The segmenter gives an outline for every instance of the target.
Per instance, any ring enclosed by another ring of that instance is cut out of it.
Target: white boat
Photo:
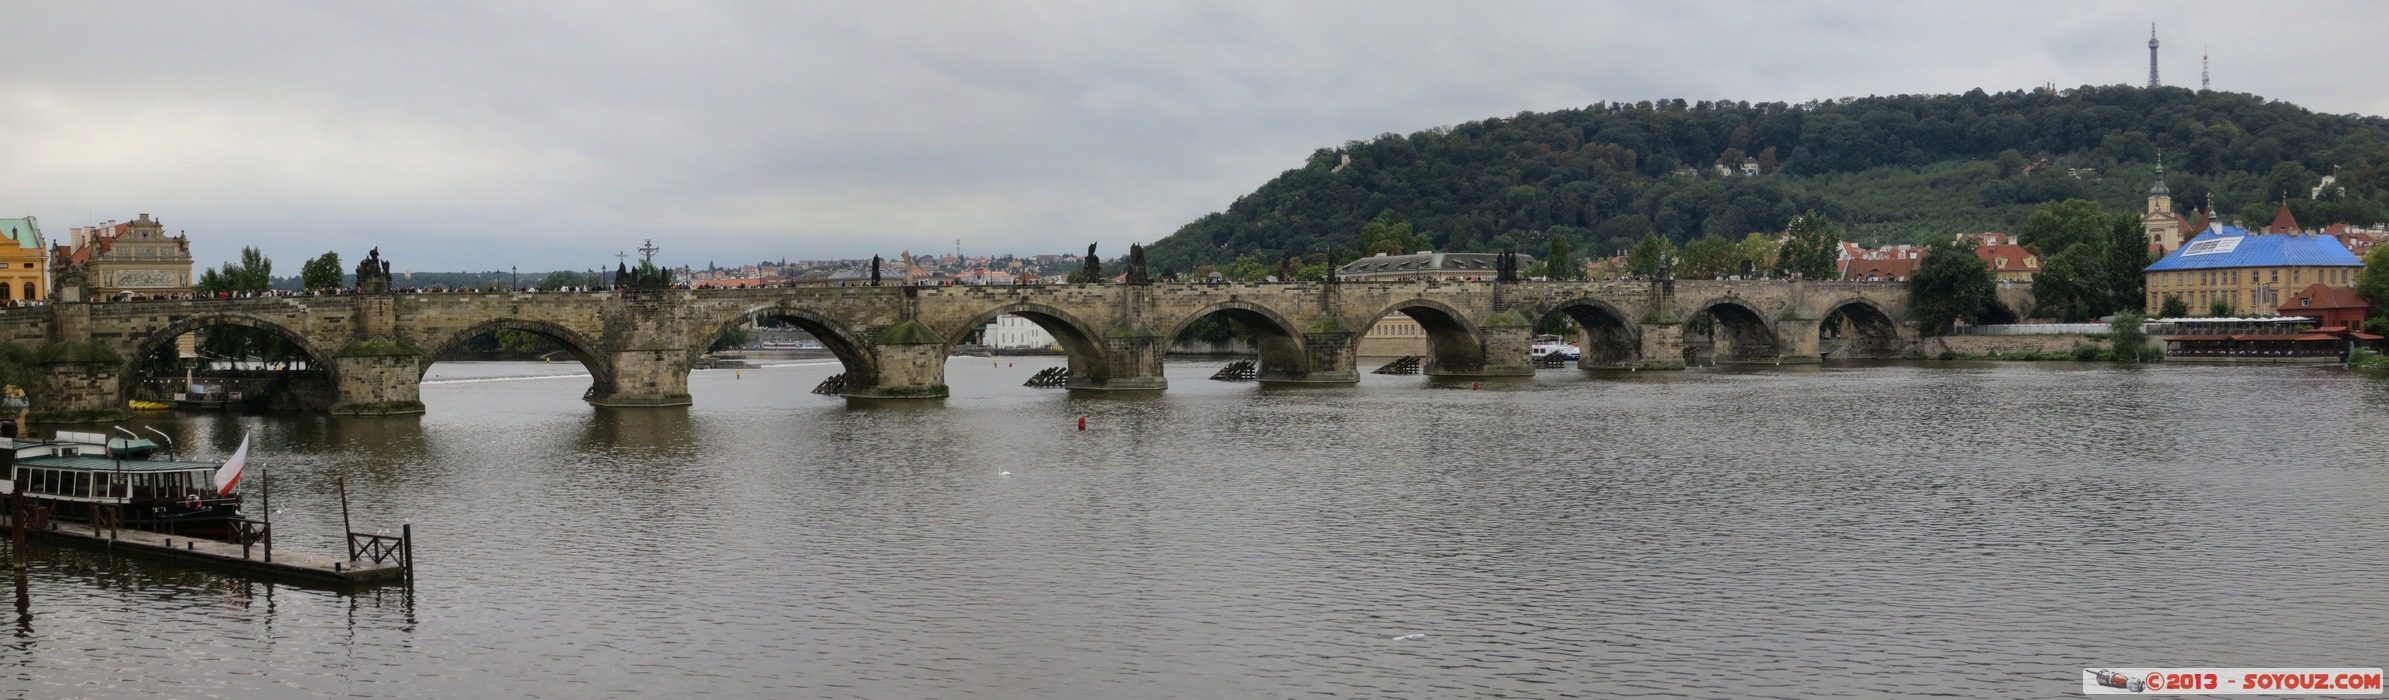
[[[1531,358],[1539,361],[1549,359],[1555,355],[1561,359],[1569,361],[1576,361],[1580,359],[1580,349],[1572,343],[1556,342],[1539,342],[1531,346],[1530,353]]]

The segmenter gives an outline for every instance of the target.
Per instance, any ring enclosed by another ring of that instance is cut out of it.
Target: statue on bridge
[[[1097,244],[1090,244],[1084,260],[1084,266],[1082,271],[1085,283],[1094,284],[1100,284],[1105,281],[1100,260],[1096,254]]]
[[[1128,261],[1129,268],[1124,283],[1132,285],[1149,285],[1151,282],[1144,255],[1144,250],[1140,244],[1132,244],[1129,252]]]
[[[1496,281],[1503,282],[1514,282],[1519,281],[1516,255],[1515,251],[1505,251],[1497,255],[1495,263]]]
[[[881,270],[883,259],[878,255],[874,255],[871,262],[870,271],[870,283],[872,287],[880,286],[882,273]]]
[[[357,289],[362,294],[389,294],[391,289],[390,263],[379,256],[378,247],[373,247],[366,258],[361,260],[355,272]]]

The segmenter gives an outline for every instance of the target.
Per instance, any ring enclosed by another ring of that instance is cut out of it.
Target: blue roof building
[[[2157,313],[2166,297],[2180,297],[2194,314],[2208,313],[2220,302],[2236,314],[2275,314],[2281,300],[2317,283],[2335,287],[2352,287],[2364,263],[2334,236],[2299,233],[2253,233],[2245,229],[2217,224],[2211,226],[2145,269],[2149,312]]]
[[[2363,262],[2333,236],[2305,234],[2255,234],[2239,227],[2212,226],[2145,270],[2151,272],[2246,267],[2308,266],[2362,266]]]

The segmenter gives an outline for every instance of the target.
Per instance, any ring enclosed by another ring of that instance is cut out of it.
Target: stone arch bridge
[[[1231,284],[792,288],[558,293],[444,293],[73,303],[0,310],[0,339],[39,347],[34,420],[54,422],[117,420],[134,388],[138,362],[193,330],[225,324],[261,329],[292,341],[325,375],[303,406],[343,414],[420,413],[419,381],[440,353],[474,336],[497,330],[523,331],[552,339],[589,368],[593,378],[586,400],[606,407],[687,405],[689,370],[702,351],[727,330],[760,319],[779,319],[812,332],[846,366],[846,396],[862,398],[945,397],[944,362],[958,340],[1000,314],[1022,315],[1050,331],[1067,351],[1072,389],[1164,390],[1163,356],[1172,338],[1197,318],[1224,312],[1256,334],[1261,382],[1355,382],[1357,341],[1380,317],[1399,311],[1417,319],[1429,338],[1426,372],[1440,376],[1528,375],[1531,331],[1547,314],[1566,314],[1581,327],[1584,368],[1683,368],[1686,320],[1713,318],[1715,357],[1721,363],[1798,363],[1819,361],[1824,320],[1839,311],[1853,330],[1840,352],[1857,357],[1896,357],[1915,342],[1905,284],[1873,282],[1691,281],[1646,282],[1422,282],[1321,284]]]

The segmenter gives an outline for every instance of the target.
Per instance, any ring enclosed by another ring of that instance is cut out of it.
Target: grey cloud
[[[230,259],[240,244],[258,244],[288,265],[330,247],[352,256],[373,244],[412,269],[592,267],[652,236],[673,263],[860,256],[902,249],[1037,253],[1154,240],[1234,199],[1322,146],[1522,111],[1667,97],[1791,101],[1857,95],[2128,83],[2144,80],[2146,23],[2163,24],[2168,83],[2195,84],[2199,44],[2212,44],[2221,89],[2249,91],[2331,112],[2389,112],[2389,97],[2367,88],[2381,61],[2366,50],[2384,12],[2371,5],[1944,3],[588,3],[29,5],[8,10],[20,59],[0,65],[13,104],[0,112],[0,212],[36,214],[55,227],[152,211],[195,236],[201,260]]]

